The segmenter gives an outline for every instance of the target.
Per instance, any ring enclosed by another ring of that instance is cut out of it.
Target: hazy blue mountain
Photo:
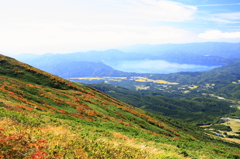
[[[208,70],[213,67],[233,62],[240,58],[240,43],[222,43],[208,42],[206,43],[173,44],[153,45],[138,45],[122,48],[122,51],[116,49],[112,49],[104,51],[98,51],[80,52],[64,54],[55,54],[49,53],[40,55],[30,54],[15,55],[13,57],[20,61],[54,74],[64,77],[101,76],[105,76],[114,75],[119,76],[123,74],[113,69],[117,69],[127,72],[139,72],[146,73],[141,70],[151,70],[154,66],[157,69],[147,73],[172,73],[174,68],[167,68],[159,64],[152,64],[148,61],[155,60],[162,60],[174,62],[175,66],[179,68],[175,63],[182,64],[191,64],[198,65],[198,68],[188,69],[180,70],[174,72],[189,71],[202,71],[199,65],[212,66],[208,68],[203,69]],[[122,65],[126,66],[125,60],[132,63],[131,68],[123,69]],[[137,62],[138,67],[134,68]],[[118,65],[118,67],[114,66]]]
[[[185,53],[190,54],[188,53],[199,55],[212,56],[216,56],[228,58],[240,58],[240,53],[239,55],[240,47],[240,43],[236,43],[216,42],[206,42],[202,43],[196,43],[176,44],[162,44],[156,45],[144,44],[140,44],[129,46],[125,46],[118,49],[125,52],[131,52],[146,53],[154,55],[158,54],[173,53]]]
[[[34,60],[34,62],[30,62],[29,64],[40,69],[45,71],[59,76],[65,78],[84,77],[97,77],[112,76],[116,77],[121,76],[126,76],[137,75],[139,74],[133,73],[128,73],[116,70],[109,66],[101,62],[97,62],[79,61],[65,61],[67,62],[61,61],[57,61],[55,62],[51,60],[53,59],[49,59],[42,62],[38,62]]]
[[[57,61],[89,61],[93,62],[106,61],[134,60],[143,60],[147,59],[152,60],[165,60],[189,63],[216,64],[225,64],[231,62],[235,59],[240,59],[240,43],[231,43],[209,42],[206,43],[199,43],[177,44],[173,44],[151,45],[137,45],[121,48],[122,51],[115,49],[108,50],[104,51],[98,51],[80,52],[64,54],[45,54],[36,56],[36,55],[25,54],[16,56],[15,57],[19,60],[26,62],[37,60],[45,61],[52,61],[50,60]]]
[[[67,61],[68,62],[63,62],[55,63],[51,64],[51,63],[45,66],[39,66],[39,68],[43,70],[62,77],[64,78],[79,77],[90,77],[109,76],[116,76],[119,74],[121,74],[121,71],[114,70],[114,69],[100,62],[93,62],[79,61],[75,61],[71,62]]]
[[[12,56],[15,58],[24,62],[31,63],[35,62],[39,62],[43,63],[46,62],[73,61],[83,61],[98,62],[106,60],[125,60],[140,59],[140,57],[136,57],[135,54],[126,53],[115,49],[110,49],[112,50],[101,51],[97,51],[79,52],[63,54],[57,54],[49,53],[40,55],[28,54],[23,54]]]
[[[129,46],[125,46],[118,49],[125,52],[136,52],[149,55],[149,57],[155,57],[155,59],[171,60],[175,61],[184,62],[205,63],[225,63],[232,62],[232,59],[236,59],[235,58],[239,59],[240,57],[240,43],[235,43],[215,42],[207,42],[203,43],[197,43],[175,44],[162,44],[158,45],[140,44]]]

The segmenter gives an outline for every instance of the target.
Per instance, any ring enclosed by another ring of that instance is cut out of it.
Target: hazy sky
[[[21,53],[62,53],[93,50],[104,50],[112,48],[116,48],[123,45],[144,44],[179,43],[194,42],[215,41],[234,42],[240,42],[240,0],[0,0],[0,53],[12,53],[16,54]]]

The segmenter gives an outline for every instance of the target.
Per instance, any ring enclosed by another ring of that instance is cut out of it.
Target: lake
[[[206,71],[210,70],[216,67],[221,66],[219,65],[207,65],[187,64],[182,64],[174,62],[171,62],[163,60],[136,60],[134,61],[104,61],[104,63],[108,65],[117,70],[123,71],[126,72],[147,73],[159,73],[163,74],[167,73],[186,72]]]

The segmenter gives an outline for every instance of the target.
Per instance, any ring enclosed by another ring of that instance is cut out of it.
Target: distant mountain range
[[[178,44],[149,45],[138,45],[122,48],[123,51],[118,50],[114,49],[105,51],[98,51],[80,52],[64,54],[54,54],[50,53],[41,55],[28,54],[24,54],[13,56],[15,58],[26,63],[43,70],[51,73],[65,78],[76,77],[80,77],[113,76],[128,76],[129,73],[125,73],[121,71],[116,70],[105,64],[109,61],[112,63],[119,61],[146,60],[164,60],[181,63],[204,65],[223,65],[240,59],[240,43],[217,43],[209,42],[207,43],[200,43]]]
[[[62,77],[64,78],[79,77],[90,77],[109,76],[118,76],[122,74],[123,74],[123,72],[115,70],[109,66],[108,66],[101,62],[96,62],[78,61],[67,61],[65,62],[61,62],[47,63],[44,65],[39,65],[38,67],[37,63],[35,66],[43,70]]]
[[[128,46],[120,48],[121,51],[128,52],[135,52],[144,54],[148,54],[156,57],[157,58],[173,60],[180,61],[187,61],[191,62],[190,60],[194,60],[193,62],[198,62],[202,63],[207,62],[217,62],[215,63],[227,62],[229,59],[240,58],[240,43],[236,43],[216,42],[207,42],[203,43],[197,43],[175,44],[163,44],[157,45],[141,44],[130,46]]]
[[[61,77],[66,79],[78,77],[100,77],[109,76],[113,77],[126,76],[136,76],[141,74],[135,73],[129,73],[116,70],[109,66],[101,62],[97,62],[77,61],[52,61],[48,59],[47,62],[41,62],[43,61],[37,62],[29,62],[27,63],[31,65],[45,71]]]

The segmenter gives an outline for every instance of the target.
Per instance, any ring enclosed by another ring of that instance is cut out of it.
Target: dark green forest
[[[236,111],[236,109],[230,107],[231,103],[227,101],[221,101],[216,99],[203,97],[185,98],[171,98],[163,96],[158,92],[145,92],[129,90],[125,88],[102,83],[103,84],[94,84],[88,85],[95,88],[117,99],[125,102],[129,104],[159,115],[169,116],[179,120],[195,124],[208,124],[209,122],[214,123],[220,122],[220,117],[225,115]]]

